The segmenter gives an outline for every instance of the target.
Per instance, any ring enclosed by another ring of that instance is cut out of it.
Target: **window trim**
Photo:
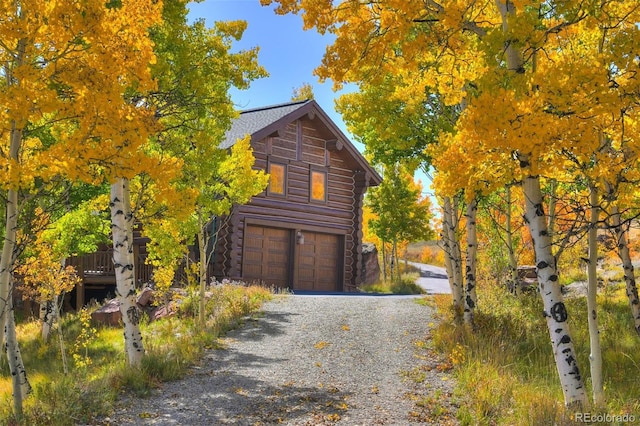
[[[286,198],[288,189],[288,164],[283,161],[273,161],[269,160],[268,164],[269,182],[267,188],[267,192],[269,195]],[[271,179],[272,169],[273,165],[277,166],[281,166],[283,170],[283,181],[282,186],[283,192],[276,192],[272,191]]]
[[[323,204],[327,203],[328,199],[328,172],[326,169],[318,168],[310,168],[309,177],[309,201],[315,203],[319,203]],[[321,174],[323,177],[323,185],[324,189],[323,194],[323,199],[318,198],[314,198],[313,194],[314,174]]]

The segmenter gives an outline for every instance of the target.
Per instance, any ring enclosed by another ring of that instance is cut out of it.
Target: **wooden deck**
[[[87,292],[92,291],[107,292],[112,289],[115,293],[116,280],[111,249],[105,247],[98,251],[90,254],[79,256],[74,256],[68,260],[68,264],[75,267],[78,274],[82,280],[76,289],[76,307],[81,307],[85,305]],[[140,286],[152,280],[152,266],[145,263],[146,258],[146,254],[141,254],[139,250],[134,250],[135,260],[136,284]]]

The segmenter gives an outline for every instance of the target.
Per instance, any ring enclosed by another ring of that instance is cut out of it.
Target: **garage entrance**
[[[340,291],[339,282],[342,278],[343,260],[343,251],[341,247],[342,236],[338,235],[306,231],[301,231],[301,235],[296,235],[297,231],[293,229],[278,228],[248,224],[245,229],[245,239],[242,264],[243,278],[249,282],[256,281],[282,288],[290,288],[294,290],[327,291]]]

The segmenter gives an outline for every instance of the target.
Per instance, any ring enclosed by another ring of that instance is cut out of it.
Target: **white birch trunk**
[[[5,229],[2,251],[2,256],[0,259],[0,324],[6,324],[12,295],[12,276],[15,259],[16,243],[18,220],[18,190],[12,188],[7,191]],[[11,123],[10,148],[9,157],[17,162],[22,140],[22,130],[17,128],[15,121]],[[4,343],[4,333],[0,333],[0,348]]]
[[[31,390],[20,352],[16,334],[12,299],[14,282],[12,275],[16,257],[16,240],[18,224],[18,188],[12,187],[7,190],[5,231],[0,264],[0,325],[4,327],[4,333],[0,333],[0,347],[5,347],[13,385],[14,412],[18,419],[22,419],[23,411],[22,405],[23,399]],[[10,124],[10,135],[9,158],[17,163],[23,139],[23,130],[17,126],[16,120],[12,120]],[[13,66],[20,66],[25,55],[26,39],[20,39],[17,44],[17,54]],[[5,80],[8,85],[20,85],[19,81],[13,77],[12,63],[4,66]]]
[[[442,240],[444,253],[445,263],[450,286],[453,294],[454,304],[457,299],[456,295],[459,293],[458,287],[456,286],[454,266],[453,263],[453,255],[450,229],[452,228],[451,219],[452,214],[451,211],[451,197],[444,197],[443,200]]]
[[[206,253],[207,243],[205,235],[204,225],[200,211],[198,214],[198,244],[200,252],[199,269],[199,291],[200,295],[199,302],[199,313],[198,317],[200,326],[204,328],[205,322],[205,313],[206,303],[205,299],[206,287],[207,261],[207,257]]]
[[[17,418],[21,419],[23,415],[23,399],[31,392],[31,388],[21,355],[17,339],[12,299],[10,298],[8,304],[8,311],[6,316],[5,331],[6,347],[8,363],[12,380],[12,392],[14,407],[14,412]],[[9,284],[13,287],[13,282]]]
[[[390,279],[391,283],[395,283],[396,281],[396,262],[395,255],[396,257],[395,248],[395,241],[394,239],[391,243],[390,252],[390,259],[389,263],[390,267]]]
[[[40,304],[40,310],[39,314],[42,325],[41,335],[44,342],[47,342],[54,324],[58,318],[60,312],[58,299],[58,295],[54,294],[51,300],[42,301]],[[62,259],[60,262],[60,271],[64,271],[66,264],[66,259]],[[60,324],[58,324],[58,330],[60,330]],[[65,362],[63,354],[63,364]],[[66,364],[65,366],[65,375],[66,373]]]
[[[519,153],[520,164],[523,171],[523,186],[526,209],[525,218],[533,241],[536,260],[537,273],[540,293],[543,300],[544,311],[550,336],[556,365],[565,401],[565,405],[586,404],[587,399],[567,321],[568,315],[559,284],[556,261],[552,249],[552,242],[543,206],[543,200],[539,177],[529,174],[530,158],[524,153]],[[515,73],[525,73],[524,63],[521,52],[517,48],[516,40],[507,40],[505,55],[508,69]],[[506,35],[512,30],[509,26],[511,19],[515,14],[515,3],[508,0],[495,0],[496,6],[501,14],[503,31]]]
[[[18,198],[16,190],[10,189],[7,196],[5,229],[2,253],[0,260],[0,326],[4,326],[7,322],[12,294],[11,281],[11,276],[14,264],[14,254],[16,246],[17,213],[17,204]],[[5,333],[0,333],[0,347],[4,347],[4,343]]]
[[[567,321],[568,315],[563,299],[558,279],[556,264],[551,247],[551,240],[548,234],[546,217],[544,212],[542,195],[539,177],[529,176],[524,178],[523,185],[526,208],[525,219],[529,228],[534,246],[540,294],[543,300],[544,311],[550,336],[556,365],[566,405],[580,404],[585,405],[587,401],[585,390]],[[528,161],[525,157],[520,159],[523,167],[528,167]]]
[[[634,267],[631,258],[628,243],[628,234],[625,227],[622,224],[619,208],[615,205],[612,215],[613,225],[616,237],[617,246],[618,250],[618,254],[622,262],[626,286],[626,294],[628,298],[636,332],[640,337],[640,301],[634,273]]]
[[[461,313],[464,309],[464,291],[462,279],[461,253],[457,235],[458,226],[457,213],[457,209],[452,201],[450,197],[444,197],[444,214],[443,223],[445,244],[445,257],[449,257],[450,269],[448,272],[450,285],[452,290],[453,302],[454,308],[457,314]]]
[[[111,201],[110,206],[111,212],[114,266],[116,277],[116,292],[124,325],[125,352],[128,364],[132,366],[139,366],[144,355],[144,349],[140,327],[140,311],[136,303],[135,272],[135,263],[133,245],[133,215],[131,211],[129,181],[125,178],[118,178],[116,182],[111,185]]]
[[[453,275],[453,268],[450,257],[448,253],[449,249],[443,241],[443,250],[445,254],[444,257],[444,264],[447,274],[447,276],[450,288],[453,295],[455,289],[454,284]],[[454,294],[453,296],[454,303],[456,298]],[[444,223],[444,221],[442,226],[446,226]],[[444,236],[443,239],[444,242]]]
[[[466,267],[466,284],[464,314],[464,322],[469,325],[473,326],[475,309],[477,304],[476,284],[477,244],[477,231],[476,227],[477,213],[477,200],[474,199],[468,203],[467,207],[466,216],[467,242]]]
[[[550,191],[549,204],[548,227],[549,235],[552,241],[553,241],[557,216],[556,214],[557,204],[557,183],[555,179],[551,179],[549,183]]]
[[[521,292],[517,267],[518,268],[513,239],[513,234],[511,222],[512,220],[512,210],[511,187],[507,186],[505,190],[506,205],[505,214],[505,219],[506,221],[505,226],[506,238],[505,238],[510,270],[510,283],[509,287],[517,297]]]
[[[395,255],[394,250],[394,246],[393,242],[391,242],[390,253],[389,268],[389,272],[390,282],[395,282],[395,261],[394,257]]]
[[[6,325],[8,311],[10,310],[10,299],[12,292],[12,276],[15,259],[16,243],[16,236],[18,216],[18,195],[17,188],[11,188],[7,190],[5,231],[2,252],[2,257],[0,259],[0,325]],[[4,64],[5,83],[9,86],[20,86],[20,81],[14,77],[13,69],[22,65],[24,60],[26,48],[26,39],[21,39],[17,41],[15,59],[13,63],[9,62]],[[10,128],[10,135],[9,158],[17,163],[19,162],[19,155],[23,138],[23,129],[18,127],[16,121],[12,120],[9,124]],[[0,333],[0,348],[4,345],[4,333]],[[14,6],[19,10],[19,5],[17,2]]]
[[[61,308],[60,303],[64,303],[64,292],[59,296],[54,294],[53,301],[53,321],[58,321],[56,329],[60,348],[62,364],[63,364],[63,371],[65,375],[69,373],[66,352],[66,348],[64,340],[64,336],[62,326],[62,321],[60,321]],[[60,271],[63,272],[65,268],[66,264],[66,259],[62,259],[60,262]]]
[[[455,203],[452,206],[451,212],[452,214],[451,221],[452,227],[450,228],[451,238],[452,259],[454,274],[454,279],[457,284],[457,288],[459,293],[457,296],[456,306],[460,313],[462,313],[464,309],[464,301],[465,291],[461,248],[459,236],[459,226],[457,202],[454,198]]]
[[[383,273],[383,282],[386,283],[387,281],[387,261],[385,245],[385,241],[381,241],[381,252],[383,268],[382,267]]]
[[[598,204],[598,191],[594,186],[590,186],[590,219],[588,235],[588,248],[589,252],[587,266],[588,287],[587,292],[587,301],[588,323],[590,342],[590,355],[589,355],[592,384],[593,402],[597,407],[604,402],[603,376],[602,373],[602,357],[599,334],[597,311],[597,228],[600,211]]]
[[[43,341],[46,342],[48,341],[55,318],[56,312],[54,306],[54,302],[50,300],[40,302],[40,319],[42,323],[41,336]]]
[[[58,340],[60,348],[61,358],[63,367],[63,371],[65,375],[69,373],[66,353],[66,349],[62,327],[62,322],[59,320],[56,328],[57,330]],[[60,300],[58,296],[54,296],[53,303],[53,310],[55,313],[55,318],[58,318],[60,311],[60,307],[58,301]]]
[[[450,206],[450,198],[444,196],[442,206],[442,228],[440,236],[441,240],[441,247],[444,253],[444,263],[447,274],[449,284],[455,303],[455,283],[453,278],[454,274],[451,259],[448,233],[450,212],[449,214]]]
[[[392,282],[400,283],[400,272],[398,262],[398,258],[397,239],[394,238],[392,252],[392,268],[391,272],[392,278]]]

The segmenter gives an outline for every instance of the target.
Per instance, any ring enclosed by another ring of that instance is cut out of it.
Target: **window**
[[[270,163],[269,168],[270,179],[269,182],[269,193],[281,195],[285,195],[286,170],[286,166],[284,164]]]
[[[311,188],[310,192],[312,201],[326,201],[326,173],[322,171],[311,170]]]

